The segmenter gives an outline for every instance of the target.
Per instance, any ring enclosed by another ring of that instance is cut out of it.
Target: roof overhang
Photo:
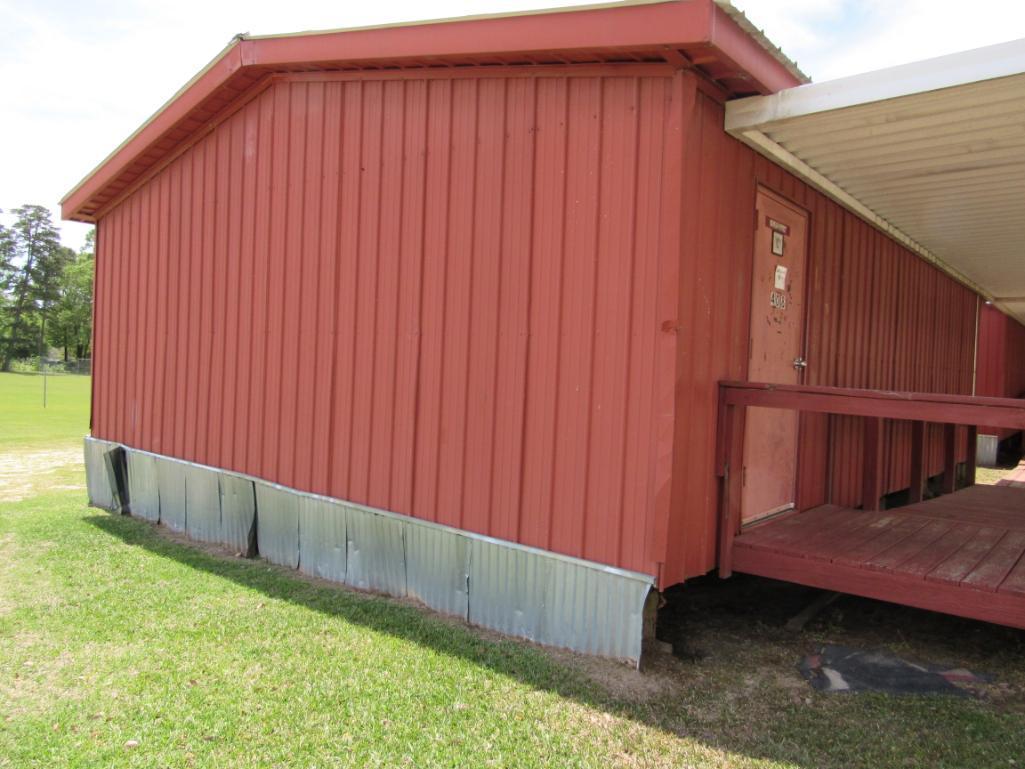
[[[403,25],[270,36],[237,36],[229,46],[61,200],[63,218],[93,222],[148,178],[241,99],[274,74],[303,71],[416,70],[452,67],[497,67],[618,62],[658,62],[698,69],[732,95],[770,93],[808,80],[726,0],[629,0],[622,2],[494,16],[469,17]]]
[[[1025,323],[1025,40],[1021,40],[833,81],[800,86],[771,95],[736,100],[727,104],[726,131],[790,170]]]

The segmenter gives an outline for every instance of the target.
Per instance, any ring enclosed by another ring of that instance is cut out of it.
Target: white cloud
[[[7,211],[27,202],[47,205],[59,216],[58,200],[224,47],[237,32],[272,33],[369,25],[409,20],[550,7],[549,0],[434,0],[428,3],[391,0],[363,3],[316,0],[300,2],[177,0],[173,3],[154,0],[118,0],[86,7],[75,0],[0,0],[0,80],[4,85],[0,121],[0,209]],[[64,242],[78,248],[89,226],[65,221],[61,225]],[[590,0],[561,0],[560,5],[581,4]]]
[[[1019,0],[986,0],[967,7],[962,0],[734,0],[736,4],[815,80],[822,81],[1025,37],[1025,4]]]
[[[239,32],[266,33],[365,25],[423,18],[536,8],[553,5],[552,0],[377,0],[371,4],[332,0],[278,1],[214,0],[110,0],[85,4],[75,0],[0,0],[0,82],[5,83],[0,118],[0,209],[35,201],[56,208],[59,199]],[[817,81],[1018,37],[1025,37],[1025,4],[1019,0],[989,0],[966,11],[963,3],[943,0],[736,0],[737,4]],[[77,247],[87,227],[63,222],[65,241]],[[588,0],[559,0],[559,4],[582,3]]]

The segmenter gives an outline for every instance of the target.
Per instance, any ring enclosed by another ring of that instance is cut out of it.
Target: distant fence
[[[73,360],[51,359],[35,357],[13,361],[11,370],[15,372],[30,372],[52,374],[74,374],[87,375],[91,374],[91,358]]]

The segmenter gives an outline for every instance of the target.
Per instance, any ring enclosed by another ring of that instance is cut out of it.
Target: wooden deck
[[[1025,485],[1016,481],[1001,486],[974,486],[934,499],[887,511],[864,511],[828,505],[744,529],[732,542],[732,566],[735,571],[888,601],[1025,629]]]
[[[1015,469],[1006,477],[997,484],[999,486],[1009,486],[1019,488],[1025,488],[1025,461],[1022,461],[1016,469]]]

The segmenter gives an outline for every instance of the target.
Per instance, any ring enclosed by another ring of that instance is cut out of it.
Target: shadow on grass
[[[154,525],[126,516],[101,514],[86,516],[85,521],[126,543],[260,592],[270,598],[281,600],[428,647],[443,654],[462,658],[539,689],[547,690],[592,706],[608,708],[616,704],[615,699],[579,674],[555,662],[538,649],[518,640],[481,637],[458,619],[437,614],[425,607],[388,596],[358,591],[348,586],[315,578],[261,559],[244,559],[214,552],[209,546],[172,539]],[[632,716],[626,708],[615,707],[617,715]],[[628,670],[627,674],[640,675]]]
[[[169,537],[163,529],[129,516],[98,514],[86,516],[84,521],[130,545],[235,583],[274,599],[278,599],[357,625],[420,645],[439,653],[462,659],[540,691],[547,691],[589,707],[653,728],[670,738],[693,738],[709,749],[734,751],[728,734],[716,735],[690,731],[673,707],[672,697],[663,694],[646,701],[625,699],[588,678],[591,668],[586,673],[558,662],[543,651],[522,641],[500,637],[490,638],[455,619],[442,617],[420,606],[389,597],[359,592],[343,585],[325,582],[260,559],[244,559],[218,553],[209,547]],[[644,675],[612,661],[596,663],[603,670],[627,677]],[[774,760],[790,761],[789,765],[806,766],[772,750]]]
[[[805,589],[764,581],[738,580],[732,583],[699,580],[700,587],[660,616],[660,637],[676,642],[678,656],[691,662],[669,662],[646,676],[674,676],[681,687],[667,688],[647,701],[625,699],[524,642],[480,637],[471,628],[446,620],[416,606],[309,578],[262,560],[245,560],[211,553],[165,536],[150,524],[128,517],[99,514],[86,517],[89,524],[132,545],[281,600],[463,659],[528,685],[661,731],[670,738],[687,738],[706,749],[726,751],[756,763],[767,759],[802,768],[908,765],[888,762],[892,745],[938,729],[937,718],[943,712],[953,730],[961,729],[960,718],[976,718],[961,701],[937,712],[935,700],[886,697],[882,695],[829,700],[808,708],[810,693],[782,693],[768,703],[746,687],[743,679],[765,673],[770,651],[796,662],[819,638],[784,634],[775,620],[788,616],[787,600],[802,604]],[[846,611],[875,630],[862,636],[857,627],[839,634],[868,643],[874,635],[883,640],[887,632],[901,636],[903,611],[912,611],[912,620],[928,620],[916,633],[930,651],[953,650],[975,633],[975,651],[1018,648],[1024,633],[874,602],[845,599]],[[691,666],[708,655],[686,653],[687,637],[713,649],[719,672],[697,671],[689,681]],[[982,730],[985,743],[1008,742],[1007,725],[994,716]],[[691,716],[697,711],[724,708],[728,717],[714,723]],[[948,748],[956,753],[973,750],[971,743]],[[877,607],[881,615],[873,623],[866,607]],[[960,755],[936,765],[954,766],[965,757]],[[916,632],[904,625],[904,639]],[[643,675],[620,668],[624,676]],[[726,595],[715,588],[725,584]]]

